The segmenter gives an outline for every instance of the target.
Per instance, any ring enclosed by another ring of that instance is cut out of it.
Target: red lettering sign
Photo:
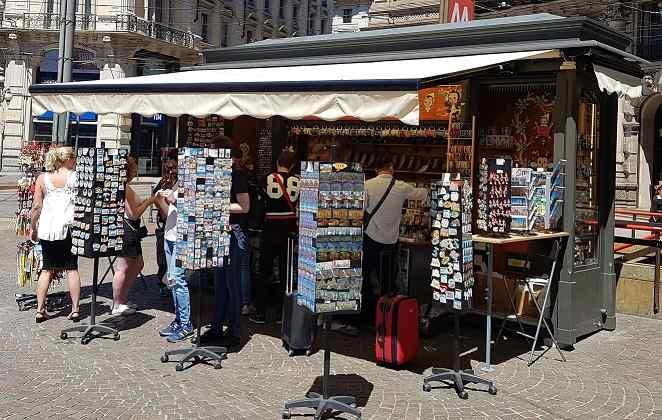
[[[448,19],[449,23],[461,22],[465,22],[474,20],[474,0],[449,0]]]

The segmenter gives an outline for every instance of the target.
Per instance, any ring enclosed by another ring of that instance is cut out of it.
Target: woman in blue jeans
[[[177,266],[175,257],[176,253],[176,242],[177,238],[176,229],[178,212],[177,211],[176,202],[177,190],[163,190],[159,192],[159,197],[156,201],[159,210],[166,220],[164,231],[164,248],[168,270],[167,271],[167,282],[171,288],[175,312],[175,318],[170,324],[159,331],[160,336],[167,337],[167,341],[172,343],[181,341],[192,335],[193,329],[190,319],[190,296],[184,268]]]

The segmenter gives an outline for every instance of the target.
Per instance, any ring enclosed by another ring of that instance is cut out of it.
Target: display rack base
[[[451,382],[455,388],[460,398],[464,399],[468,399],[468,394],[465,390],[465,385],[472,384],[488,385],[488,392],[493,395],[497,395],[497,389],[492,381],[476,376],[473,369],[461,370],[444,369],[438,368],[432,368],[433,375],[430,376],[424,379],[423,390],[426,392],[430,392],[432,388],[431,382],[441,382],[447,384]]]
[[[354,416],[358,419],[361,419],[361,412],[358,410],[356,398],[352,396],[329,396],[329,390],[328,390],[330,370],[330,357],[331,353],[328,347],[328,332],[331,321],[328,315],[323,318],[323,325],[322,348],[324,351],[324,371],[322,379],[322,394],[311,392],[307,393],[304,399],[293,400],[287,401],[284,405],[284,409],[282,415],[282,419],[290,419],[292,414],[290,409],[299,408],[307,408],[316,410],[314,420],[320,420],[331,417],[335,417],[339,414],[346,413]]]
[[[60,334],[60,338],[64,340],[69,339],[68,334],[71,332],[84,332],[80,338],[82,344],[87,344],[94,338],[112,335],[114,340],[116,341],[120,339],[119,332],[115,329],[106,325],[96,323],[96,300],[99,286],[98,282],[99,258],[95,256],[93,264],[93,279],[90,312],[90,319],[89,323],[63,329]],[[92,334],[96,331],[101,334]]]
[[[196,314],[198,319],[195,339],[193,340],[195,344],[189,348],[171,350],[165,351],[160,360],[163,364],[169,362],[171,356],[184,355],[184,357],[178,361],[175,367],[176,372],[184,370],[184,363],[189,362],[193,364],[209,361],[216,361],[214,365],[215,369],[221,369],[223,360],[227,358],[228,349],[226,347],[214,346],[201,346],[200,342],[202,322],[202,280],[200,275],[200,281],[197,294],[198,302]]]
[[[479,377],[475,373],[473,369],[462,370],[460,367],[461,363],[460,344],[460,316],[458,311],[453,311],[454,325],[454,331],[453,348],[454,352],[453,369],[433,368],[431,376],[424,378],[423,385],[423,391],[428,392],[432,390],[431,382],[440,382],[446,384],[452,383],[458,394],[461,399],[468,399],[468,394],[465,389],[465,385],[472,384],[488,385],[488,392],[492,395],[497,395],[497,389],[493,381]]]

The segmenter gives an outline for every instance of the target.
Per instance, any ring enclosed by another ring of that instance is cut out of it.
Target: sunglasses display
[[[178,188],[177,205],[178,211],[176,248],[175,257],[177,266],[192,270],[224,266],[224,260],[229,254],[231,228],[229,223],[231,195],[232,171],[232,163],[230,149],[188,148],[179,149],[178,162]]]
[[[363,209],[364,195],[364,176],[361,166],[357,164],[314,162],[302,162],[301,168],[299,222],[298,302],[314,312],[324,313],[360,310],[362,281]]]
[[[77,193],[75,199],[74,221],[71,230],[73,254],[88,257],[112,256],[120,254],[123,246],[125,204],[125,187],[127,180],[127,161],[128,153],[127,149],[105,148],[81,148],[77,149],[76,168]]]
[[[472,212],[472,192],[470,182],[448,174],[444,174],[441,180],[433,181],[431,186],[432,220],[432,237],[431,286],[433,290],[433,299],[447,305],[455,310],[464,310],[470,308],[473,299],[472,290],[474,284],[473,267],[473,247],[471,238]]]
[[[478,214],[476,223],[478,230],[484,232],[492,234],[506,234],[510,232],[511,228],[511,177],[512,161],[509,159],[482,159],[479,169],[478,190]]]

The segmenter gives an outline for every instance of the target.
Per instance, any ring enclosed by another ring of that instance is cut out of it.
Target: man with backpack
[[[282,305],[285,288],[285,275],[287,268],[287,239],[289,235],[297,231],[297,205],[299,197],[299,178],[291,173],[295,160],[295,153],[290,150],[284,150],[278,158],[276,171],[268,175],[266,181],[265,221],[261,245],[260,264],[260,280],[253,290],[256,312],[248,318],[253,322],[260,324],[266,323],[266,313],[271,282],[274,277],[274,258],[278,258],[278,280],[280,284],[280,291],[277,297],[278,305]]]

